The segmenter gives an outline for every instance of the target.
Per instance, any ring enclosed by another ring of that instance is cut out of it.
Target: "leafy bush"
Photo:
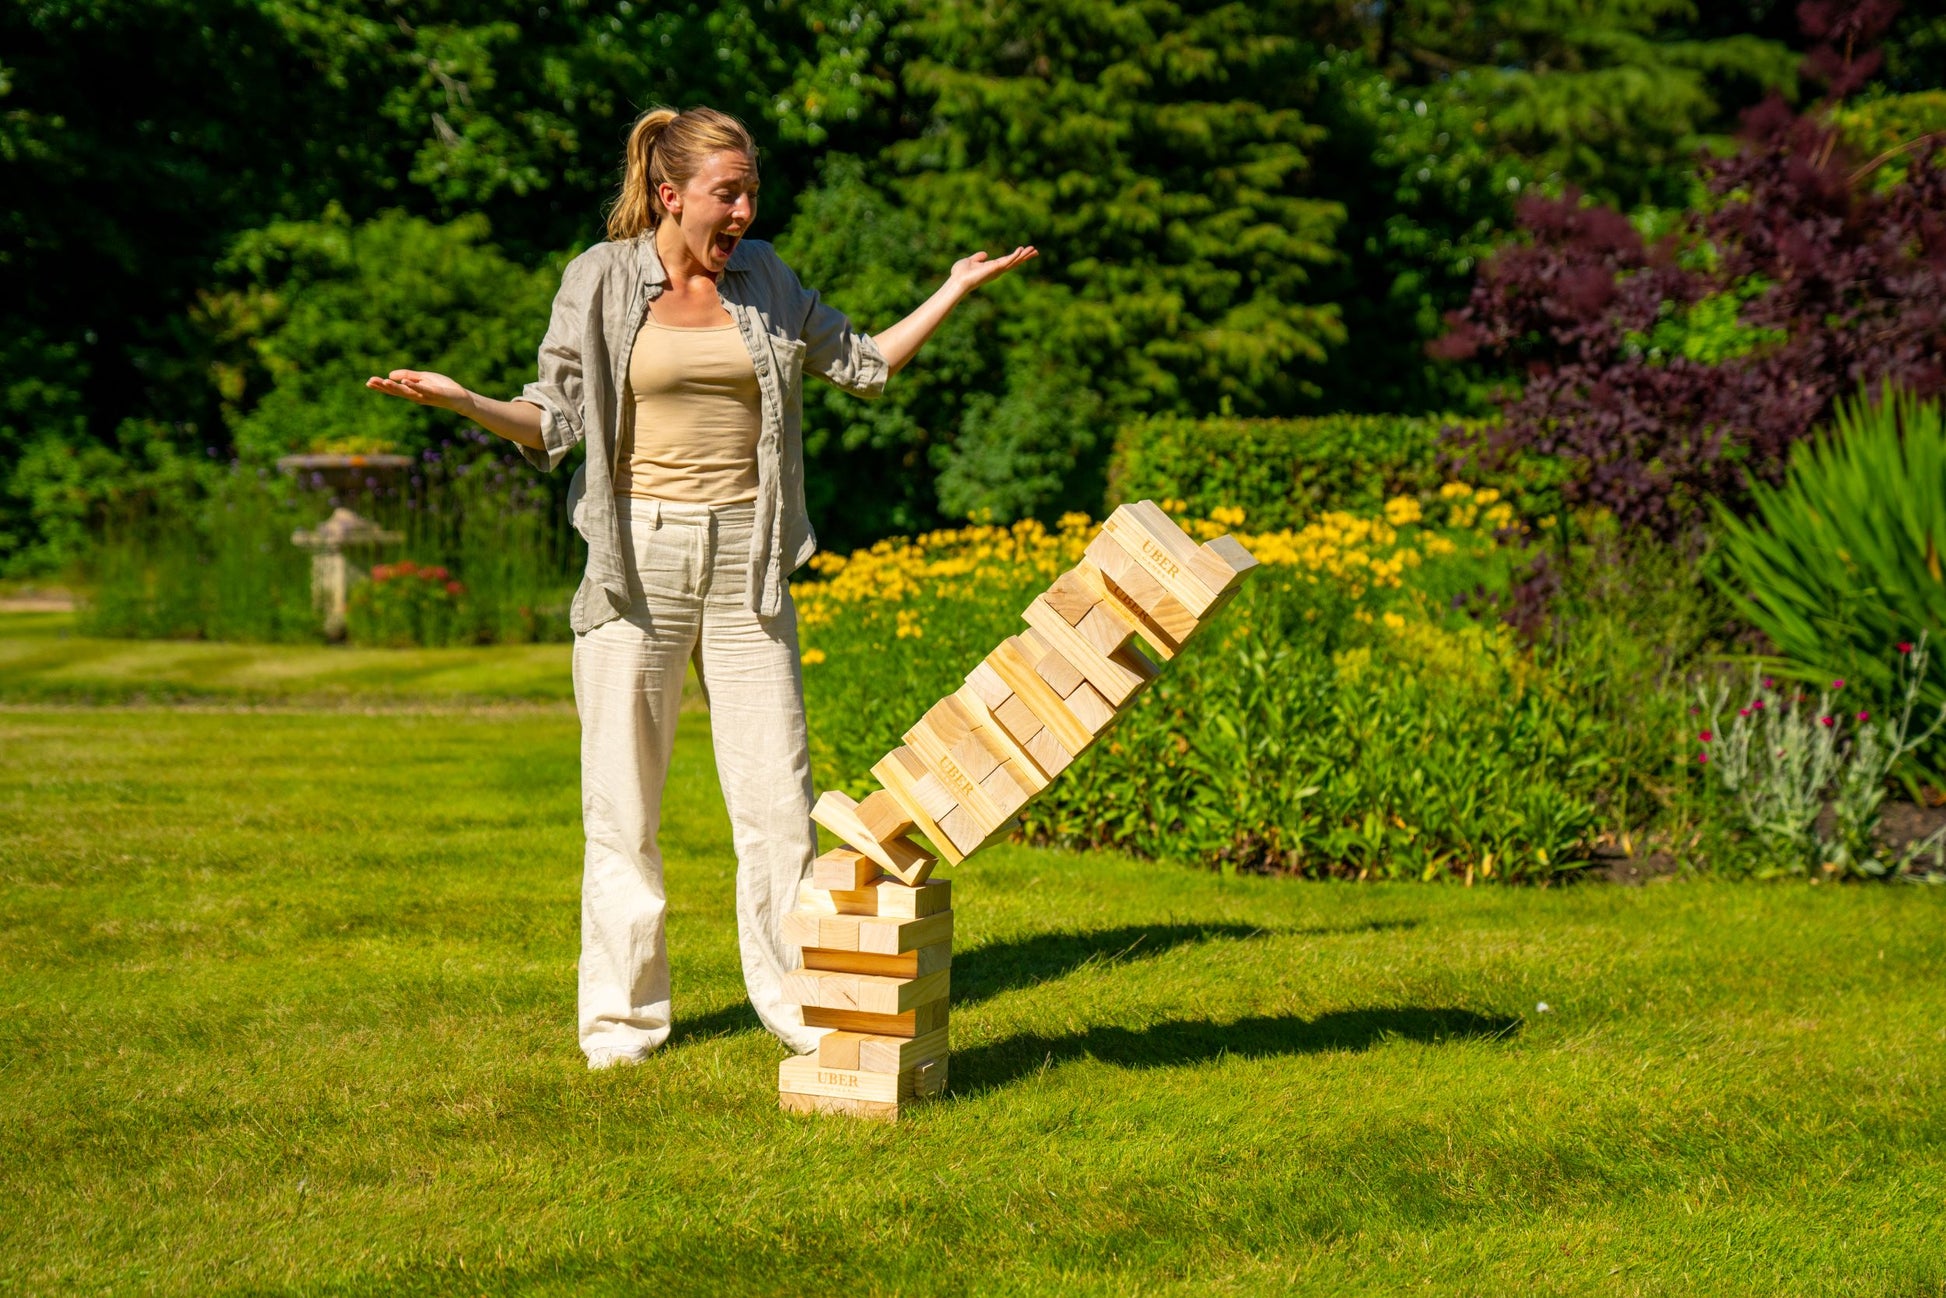
[[[1518,209],[1529,240],[1506,247],[1483,266],[1472,296],[1438,350],[1454,359],[1487,354],[1524,373],[1524,384],[1504,402],[1502,423],[1486,440],[1486,463],[1506,456],[1557,456],[1567,468],[1563,503],[1596,505],[1665,539],[1700,531],[1712,497],[1740,506],[1751,482],[1777,482],[1790,449],[1826,418],[1835,399],[1863,376],[1893,378],[1928,393],[1946,386],[1937,346],[1946,324],[1946,154],[1933,142],[1914,142],[1906,174],[1888,186],[1871,184],[1872,165],[1850,156],[1828,114],[1796,114],[1776,100],[1750,116],[1744,145],[1730,156],[1702,159],[1707,197],[1667,241],[1652,246],[1621,212],[1564,199],[1527,198]],[[1840,94],[1868,75],[1871,31],[1861,29],[1814,50],[1811,62]],[[1889,20],[1891,7],[1877,4],[1852,14],[1868,28]],[[1830,7],[1803,6],[1825,37]]]
[[[1326,509],[1374,512],[1391,496],[1422,494],[1440,485],[1440,418],[1390,415],[1335,415],[1294,419],[1200,418],[1165,415],[1129,422],[1118,433],[1109,472],[1109,504],[1144,498],[1180,501],[1189,513],[1203,517],[1220,508],[1240,508],[1253,529],[1274,530],[1300,524]]]
[[[466,619],[466,589],[443,565],[419,565],[411,560],[373,566],[368,580],[358,584],[349,595],[347,613],[348,638],[358,643],[394,647],[449,645],[461,639]]]
[[[1836,673],[1860,685],[1881,711],[1896,699],[1900,681],[1886,659],[1886,647],[1946,628],[1946,433],[1940,404],[1886,387],[1875,402],[1862,394],[1838,405],[1826,435],[1795,450],[1783,485],[1752,487],[1754,516],[1746,522],[1721,504],[1715,508],[1727,573],[1724,585],[1741,612],[1779,648],[1799,673],[1817,678]],[[1946,667],[1935,661],[1920,694],[1928,708],[1946,703]]]

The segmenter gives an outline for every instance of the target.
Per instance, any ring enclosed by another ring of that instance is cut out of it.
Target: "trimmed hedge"
[[[1243,508],[1251,531],[1297,526],[1326,508],[1372,514],[1392,495],[1418,495],[1436,489],[1445,478],[1441,430],[1450,426],[1479,427],[1478,423],[1441,416],[1367,415],[1338,414],[1294,419],[1158,416],[1125,425],[1118,434],[1109,472],[1108,503],[1147,498],[1184,501],[1190,515],[1207,516],[1218,507]]]

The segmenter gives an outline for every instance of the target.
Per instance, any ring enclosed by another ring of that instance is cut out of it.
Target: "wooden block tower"
[[[803,965],[788,984],[808,1026],[830,1028],[815,1054],[785,1059],[780,1066],[780,1102],[787,1110],[843,1113],[894,1120],[909,1104],[942,1091],[946,1083],[952,926],[950,882],[929,877],[940,857],[954,864],[1009,833],[1020,810],[1098,738],[1160,669],[1150,655],[1167,661],[1228,601],[1257,562],[1228,535],[1198,545],[1150,500],[1115,509],[1076,566],[1063,574],[1022,613],[1027,629],[1003,642],[904,735],[904,743],[871,768],[881,787],[859,803],[836,791],[821,796],[812,817],[846,844],[819,857],[785,928],[789,941],[802,948]]]

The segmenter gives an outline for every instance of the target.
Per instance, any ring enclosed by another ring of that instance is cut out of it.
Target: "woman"
[[[757,145],[739,120],[710,109],[655,109],[640,116],[628,139],[623,187],[608,219],[608,238],[567,265],[539,356],[539,379],[510,402],[477,395],[442,374],[400,369],[366,383],[377,392],[455,411],[521,446],[530,463],[552,470],[577,443],[588,450],[568,493],[574,524],[589,544],[587,570],[571,606],[574,690],[581,723],[585,851],[578,1031],[591,1068],[639,1061],[668,1038],[671,1018],[658,821],[685,668],[693,657],[710,711],[720,781],[734,831],[740,947],[748,994],[767,1028],[800,1054],[814,1049],[822,1030],[806,1027],[782,986],[798,957],[782,943],[781,926],[816,851],[798,639],[786,577],[815,551],[803,490],[800,383],[807,370],[860,397],[876,397],[965,295],[1037,254],[1027,245],[996,261],[979,252],[956,261],[944,286],[899,324],[870,337],[798,280],[767,243],[747,238],[758,202]]]

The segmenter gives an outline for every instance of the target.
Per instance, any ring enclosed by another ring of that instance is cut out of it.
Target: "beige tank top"
[[[756,453],[761,425],[760,389],[751,359],[735,323],[713,327],[671,327],[646,316],[631,349],[622,407],[632,416],[621,437],[617,494],[676,502],[718,505],[754,501],[758,491]]]

